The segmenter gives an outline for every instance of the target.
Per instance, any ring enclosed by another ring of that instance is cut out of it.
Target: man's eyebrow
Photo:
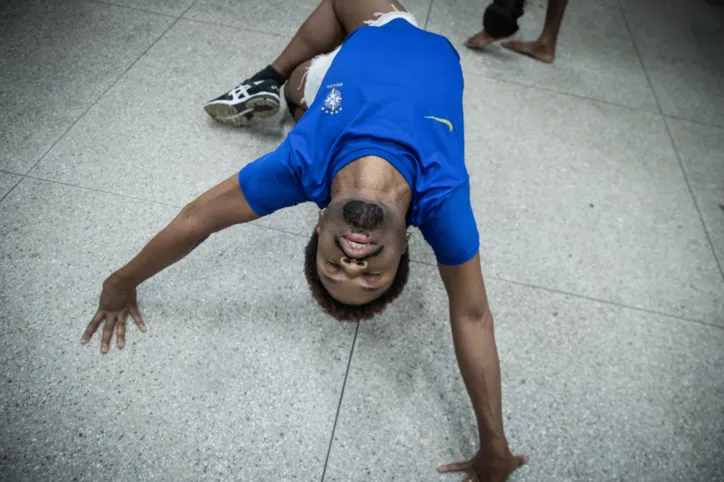
[[[326,275],[323,275],[323,279],[324,278],[328,281],[335,284],[339,282],[333,278],[330,277]]]

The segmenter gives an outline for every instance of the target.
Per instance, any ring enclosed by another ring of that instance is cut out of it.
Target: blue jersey
[[[312,104],[292,131],[277,149],[244,167],[239,174],[239,183],[251,208],[261,217],[280,209],[311,200],[323,209],[330,201],[330,189],[334,177],[340,169],[363,156],[373,155],[385,159],[404,176],[412,191],[412,202],[407,221],[409,225],[418,226],[435,253],[438,263],[446,265],[462,264],[478,254],[479,237],[470,201],[469,179],[464,160],[463,79],[458,53],[444,37],[419,29],[403,19],[397,19],[381,27],[363,26],[348,37],[333,61]]]

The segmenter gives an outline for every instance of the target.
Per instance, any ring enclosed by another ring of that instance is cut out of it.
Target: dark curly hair
[[[317,270],[316,260],[319,237],[315,229],[305,249],[305,257],[304,268],[305,276],[311,290],[313,298],[317,301],[323,310],[338,321],[357,322],[370,319],[376,315],[382,313],[389,303],[395,300],[402,292],[407,282],[409,275],[409,255],[407,250],[402,254],[394,280],[388,289],[377,298],[363,305],[351,305],[343,303],[333,298],[323,285]]]

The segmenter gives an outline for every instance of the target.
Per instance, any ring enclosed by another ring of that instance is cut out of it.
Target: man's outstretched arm
[[[105,280],[97,312],[82,336],[82,342],[87,343],[103,321],[105,321],[101,343],[101,351],[106,354],[115,328],[117,334],[116,341],[119,348],[123,348],[125,335],[125,321],[128,315],[132,316],[141,330],[145,332],[145,325],[137,310],[136,288],[143,282],[184,257],[210,235],[230,226],[251,221],[258,218],[247,202],[240,188],[236,174],[208,191],[183,208],[173,221],[150,241],[130,262],[112,274]]]
[[[477,418],[480,441],[480,449],[477,455],[469,461],[442,467],[441,472],[456,471],[465,472],[474,480],[505,481],[512,472],[525,461],[525,457],[514,457],[509,450],[503,426],[500,368],[494,333],[493,318],[489,307],[478,254],[473,259],[459,266],[440,266],[439,270],[448,294],[453,340],[460,370]]]

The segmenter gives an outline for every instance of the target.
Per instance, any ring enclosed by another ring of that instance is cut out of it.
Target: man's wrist
[[[126,271],[125,267],[118,270],[113,273],[105,280],[104,284],[110,288],[117,289],[131,289],[136,288],[137,284],[134,281],[132,275]]]
[[[510,452],[507,440],[503,434],[485,433],[481,433],[480,438],[480,444],[481,452],[492,455],[498,455],[502,456],[506,455]]]

